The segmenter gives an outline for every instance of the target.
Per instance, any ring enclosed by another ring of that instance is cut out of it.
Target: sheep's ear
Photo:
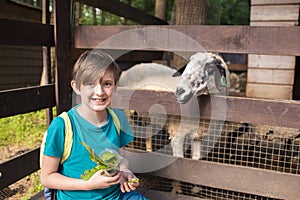
[[[220,91],[225,87],[227,86],[227,82],[226,71],[227,67],[225,65],[224,61],[222,61],[222,58],[218,56],[216,56],[215,59],[215,63],[217,71],[214,73],[215,77],[215,83],[218,90]]]
[[[176,77],[181,76],[184,71],[185,70],[187,65],[185,65],[182,67],[178,70],[177,69],[177,73],[176,71],[172,76],[172,77]]]

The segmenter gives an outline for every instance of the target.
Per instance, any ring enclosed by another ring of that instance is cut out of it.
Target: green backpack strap
[[[72,147],[73,141],[73,134],[71,122],[67,112],[64,112],[59,115],[64,119],[65,127],[65,132],[64,145],[64,149],[62,157],[60,162],[61,164],[66,160],[67,160],[70,155]]]
[[[42,160],[43,158],[45,145],[47,136],[47,131],[45,131],[42,141],[40,148],[40,156],[39,160],[40,168],[42,168]]]
[[[73,135],[71,123],[70,119],[67,112],[64,112],[59,115],[59,116],[63,118],[65,126],[65,132],[64,149],[63,154],[60,162],[61,164],[70,156],[73,140]],[[42,158],[43,158],[46,141],[47,136],[48,132],[46,131],[44,134],[42,141],[42,143],[40,149],[40,169],[42,166]]]
[[[64,149],[62,157],[60,162],[61,164],[66,161],[69,157],[70,156],[73,142],[73,134],[71,122],[67,112],[64,112],[58,115],[64,119],[65,127],[65,128]],[[120,134],[120,122],[118,117],[116,113],[110,108],[108,108],[108,112],[111,114],[113,121],[115,127],[116,127],[119,136]],[[47,130],[44,134],[40,150],[40,168],[42,165],[42,159],[44,154],[45,142],[46,144]]]
[[[113,110],[113,109],[108,107],[107,109],[110,114],[111,114],[113,121],[114,124],[117,130],[119,136],[120,134],[120,123],[119,119],[117,115]]]

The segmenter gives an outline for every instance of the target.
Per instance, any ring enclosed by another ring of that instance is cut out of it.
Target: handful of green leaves
[[[110,174],[113,176],[119,172],[119,163],[121,159],[121,157],[116,151],[109,149],[104,150],[100,155],[100,156],[96,154],[96,152],[90,146],[83,142],[80,143],[85,147],[89,154],[90,159],[98,165],[96,166],[91,169],[84,171],[84,173],[80,175],[80,178],[84,180],[87,180],[94,175],[97,171],[101,170],[105,170]]]

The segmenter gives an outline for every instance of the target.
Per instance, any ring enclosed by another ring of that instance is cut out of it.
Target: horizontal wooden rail
[[[156,191],[158,190],[145,189],[140,187],[136,189],[138,190],[137,191],[141,193],[146,197],[149,199],[158,200],[160,199],[165,200],[183,200],[181,199],[188,200],[208,200],[202,198],[196,197],[180,194],[168,192]]]
[[[263,124],[277,126],[296,128],[300,128],[300,124],[298,120],[300,117],[300,102],[294,101],[270,100],[264,100],[248,98],[226,96],[228,97],[220,96],[203,96],[193,99],[189,104],[180,104],[177,102],[174,94],[170,92],[158,92],[147,90],[132,90],[119,87],[114,95],[112,106],[117,108],[137,110],[143,112],[149,112],[151,107],[159,104],[168,114],[173,115],[197,117],[208,119],[216,119],[230,121],[258,124]]]
[[[126,51],[139,50],[158,50],[190,52],[204,51],[215,52],[255,54],[278,55],[289,55],[300,56],[300,26],[284,27],[241,26],[214,26],[192,25],[171,25],[169,26],[86,26],[74,27],[73,32],[73,42],[75,48],[86,48],[117,49]]]
[[[41,109],[54,107],[56,105],[55,100],[55,89],[54,84],[49,84],[51,85],[39,86],[32,87],[10,90],[0,91],[0,118],[11,116],[13,115],[26,113],[39,110]]]
[[[0,164],[0,190],[12,184],[38,170],[39,168],[39,148],[36,149],[29,152],[14,158],[10,160]]]
[[[164,52],[160,51],[132,51],[125,54],[123,50],[102,50],[107,53],[113,57],[117,57],[113,55],[122,55],[115,60],[118,62],[129,62],[134,63],[151,62],[154,60],[162,60]],[[78,60],[76,59],[87,49],[72,49],[72,57],[74,60]]]
[[[175,160],[165,167],[152,172],[147,172],[147,174],[153,175],[169,179],[173,179],[194,184],[207,186],[215,188],[263,196],[282,199],[295,199],[299,198],[300,194],[299,186],[300,182],[300,175],[283,173],[274,171],[241,166],[219,163],[181,158],[174,159],[174,157],[155,153],[145,152],[140,152],[142,156],[137,157],[140,159],[131,159],[130,154],[129,155],[129,162],[135,172],[134,166],[139,166],[139,172],[142,164],[147,168],[151,168],[151,166],[157,167],[157,163],[167,160]],[[132,157],[136,158],[136,155]]]
[[[54,26],[52,25],[43,24],[30,22],[24,22],[15,20],[5,19],[0,19],[0,28],[1,26],[0,35],[0,45],[7,45],[30,46],[54,46]]]

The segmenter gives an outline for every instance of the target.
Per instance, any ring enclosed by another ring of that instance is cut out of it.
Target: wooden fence
[[[0,92],[0,118],[57,106],[58,113],[71,108],[71,90],[70,85],[72,64],[80,52],[84,49],[90,49],[114,35],[120,34],[126,31],[141,28],[139,33],[131,40],[142,41],[149,41],[140,45],[137,50],[135,46],[131,48],[120,43],[100,47],[106,50],[133,51],[120,57],[117,61],[143,61],[142,57],[147,54],[149,61],[152,57],[157,57],[156,50],[160,53],[161,49],[149,48],[148,42],[161,43],[165,37],[160,41],[152,41],[142,30],[148,27],[155,27],[158,35],[160,29],[168,29],[177,31],[190,37],[199,43],[206,51],[250,54],[281,55],[287,55],[300,56],[300,27],[274,27],[224,26],[119,26],[71,27],[70,18],[71,2],[67,1],[54,1],[55,25],[22,22],[13,20],[0,19],[0,45],[21,45],[42,46],[46,47],[45,54],[47,56],[47,48],[55,45],[56,51],[56,67],[57,75],[55,84],[18,89]],[[170,179],[174,179],[192,183],[263,196],[284,199],[297,199],[300,195],[300,176],[295,174],[289,174],[218,163],[181,158],[168,166],[160,170],[152,172],[150,174]],[[293,101],[264,100],[235,97],[216,97],[227,102],[226,120],[240,122],[258,123],[296,128],[300,128],[300,103]],[[132,91],[120,90],[114,99],[114,107],[121,108],[128,108],[124,99],[131,99],[130,108],[147,112],[150,106],[156,103],[163,105],[169,114],[182,115],[173,106],[177,104],[173,94],[165,92],[143,91],[134,91],[134,98],[130,98]],[[38,158],[40,149],[36,149],[23,155],[0,164],[0,190],[39,169]],[[201,116],[194,115],[192,107],[187,115],[204,118],[210,118],[210,100],[206,97],[198,97],[201,108]],[[184,169],[191,171],[190,176],[184,176],[177,170]],[[186,51],[187,49],[174,48],[168,51]],[[201,176],[193,172],[194,167],[201,171]],[[23,34],[10,34],[21,30]],[[166,196],[163,194],[154,192],[155,195]],[[257,183],[267,186],[261,188]],[[199,49],[189,49],[193,52]],[[46,59],[44,63],[49,64]]]

